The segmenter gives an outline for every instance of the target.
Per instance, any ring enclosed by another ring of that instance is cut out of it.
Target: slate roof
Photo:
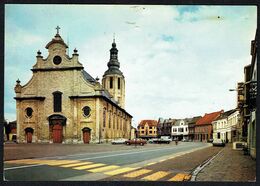
[[[87,81],[91,83],[95,83],[96,81],[93,77],[84,70],[82,71],[83,77],[86,81]]]
[[[236,111],[237,110],[234,109],[230,110],[220,114],[221,115],[217,117],[214,121],[217,120],[219,120],[227,118],[228,116]]]
[[[207,114],[207,113],[201,118],[196,122],[196,125],[204,125],[211,124],[213,120],[215,120],[222,112],[223,114],[223,110],[219,111]]]
[[[157,126],[158,123],[157,120],[141,120],[141,121],[138,126],[138,127],[143,126],[147,123],[149,127],[156,126]]]
[[[192,118],[191,119],[191,120],[187,122],[190,124],[194,124],[201,118],[203,117],[201,116],[196,116]]]

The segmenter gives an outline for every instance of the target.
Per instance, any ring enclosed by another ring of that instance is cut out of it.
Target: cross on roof
[[[58,26],[56,27],[57,31],[57,34],[59,34],[59,30],[61,28]]]
[[[113,33],[113,41],[115,44],[115,33]]]

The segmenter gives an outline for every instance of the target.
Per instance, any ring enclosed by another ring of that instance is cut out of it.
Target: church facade
[[[17,131],[17,141],[22,143],[99,143],[120,137],[125,138],[130,138],[132,116],[124,109],[125,103],[125,78],[119,68],[120,64],[118,60],[118,52],[114,39],[110,53],[110,59],[107,64],[108,70],[104,73],[101,85],[98,78],[94,79],[89,73],[85,71],[83,66],[78,59],[78,52],[75,48],[71,57],[67,55],[67,45],[60,36],[58,26],[56,36],[45,46],[48,51],[48,56],[44,59],[40,51],[37,52],[36,63],[31,70],[33,73],[32,78],[25,85],[21,85],[18,78],[15,88],[16,97]]]

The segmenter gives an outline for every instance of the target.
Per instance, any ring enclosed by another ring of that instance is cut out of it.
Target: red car
[[[142,146],[147,143],[147,141],[142,139],[137,138],[135,139],[125,141],[125,144],[128,145],[133,145],[131,144],[137,145],[141,145]]]

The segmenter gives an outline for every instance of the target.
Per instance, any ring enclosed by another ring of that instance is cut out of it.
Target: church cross
[[[59,34],[59,30],[61,28],[58,26],[56,27],[57,31],[57,34]]]

